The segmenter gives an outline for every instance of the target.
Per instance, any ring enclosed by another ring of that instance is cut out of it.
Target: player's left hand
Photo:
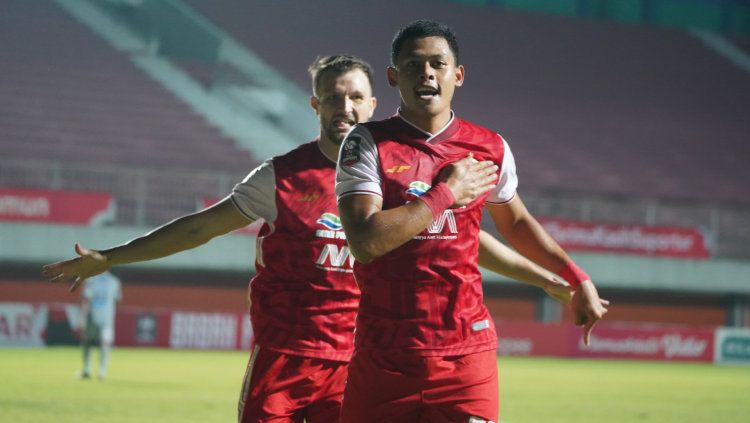
[[[608,311],[606,307],[609,305],[609,301],[599,298],[598,292],[592,281],[588,280],[580,284],[574,292],[571,304],[575,320],[575,324],[583,327],[584,332],[583,337],[585,345],[588,346],[590,342],[590,336],[594,326]]]

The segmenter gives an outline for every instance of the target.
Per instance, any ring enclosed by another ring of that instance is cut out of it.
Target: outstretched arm
[[[608,301],[600,299],[596,288],[592,281],[576,266],[565,252],[528,211],[518,194],[508,203],[497,205],[486,205],[498,230],[509,243],[520,253],[543,267],[564,277],[576,289],[571,303],[575,319],[575,324],[584,326],[584,341],[588,345],[591,332],[594,326],[607,312]]]
[[[71,282],[70,291],[74,291],[84,279],[101,273],[117,265],[151,260],[164,257],[202,245],[213,238],[243,227],[253,222],[236,208],[228,197],[217,204],[195,213],[178,218],[144,235],[119,246],[100,251],[84,248],[75,243],[75,252],[79,257],[46,265],[42,268],[42,274],[52,282],[63,281]]]
[[[570,303],[573,296],[573,291],[569,283],[558,276],[536,264],[510,248],[488,233],[482,230],[479,235],[479,265],[486,269],[513,279],[522,282],[541,288],[551,297],[560,302],[566,304]]]
[[[436,184],[417,200],[392,209],[382,210],[382,199],[378,196],[363,194],[354,194],[345,196],[339,200],[339,209],[343,226],[351,252],[359,262],[368,263],[402,245],[421,232],[447,208],[464,206],[494,187],[496,176],[497,166],[490,161],[479,162],[469,156],[446,167],[436,179]]]

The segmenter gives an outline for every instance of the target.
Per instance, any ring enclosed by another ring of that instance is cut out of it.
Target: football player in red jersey
[[[498,388],[496,360],[497,337],[493,323],[482,301],[481,275],[477,266],[483,261],[484,249],[479,248],[481,211],[487,208],[501,234],[523,255],[561,276],[575,289],[572,304],[577,324],[584,326],[584,339],[587,343],[593,326],[607,311],[591,279],[577,266],[526,209],[516,191],[517,181],[514,158],[507,143],[499,134],[456,117],[450,107],[455,89],[465,82],[456,37],[447,25],[420,19],[399,30],[393,41],[388,78],[391,85],[399,88],[401,103],[397,115],[385,120],[357,125],[343,142],[338,164],[336,188],[341,218],[351,251],[357,259],[354,272],[362,293],[355,331],[355,352],[350,365],[341,418],[342,423],[384,422],[486,422],[498,420]]]
[[[372,93],[372,70],[367,63],[355,57],[339,55],[320,58],[310,67],[314,94],[309,101],[320,120],[320,137],[285,154],[268,160],[255,169],[221,202],[200,212],[181,217],[123,245],[99,251],[76,246],[77,258],[44,266],[43,274],[52,280],[71,281],[73,291],[79,281],[118,265],[155,259],[200,246],[213,238],[243,227],[260,217],[265,221],[257,240],[256,275],[250,283],[251,314],[255,343],[247,368],[239,404],[239,422],[332,422],[338,419],[347,371],[346,367],[353,351],[353,329],[360,294],[352,275],[353,257],[349,251],[339,217],[334,193],[335,165],[341,142],[354,124],[367,121],[377,105]],[[511,250],[499,243],[487,246],[486,263],[494,270],[506,270],[508,274],[543,288],[552,296],[567,302],[569,291],[559,279],[530,263]]]

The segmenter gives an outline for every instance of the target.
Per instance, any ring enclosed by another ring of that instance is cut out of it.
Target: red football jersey
[[[460,209],[448,209],[425,230],[405,244],[368,264],[355,263],[355,276],[362,292],[355,336],[357,349],[400,350],[413,350],[422,356],[467,354],[496,348],[497,338],[493,322],[483,302],[482,280],[478,265],[478,235],[485,196]],[[397,207],[415,200],[432,186],[439,171],[447,164],[472,154],[478,160],[491,160],[500,165],[503,161],[504,143],[497,134],[484,128],[456,118],[438,135],[426,142],[429,136],[397,117],[382,121],[366,123],[349,135],[345,142],[346,154],[354,160],[358,158],[357,137],[370,135],[377,150],[384,210]],[[342,149],[342,167],[345,153]]]
[[[334,192],[335,164],[321,153],[316,141],[302,145],[286,154],[272,159],[275,176],[275,196],[277,216],[273,222],[264,224],[258,235],[256,264],[257,274],[250,282],[251,319],[257,344],[263,347],[285,353],[333,360],[348,361],[353,351],[353,331],[360,293],[352,274],[354,259],[348,249],[340,221]]]

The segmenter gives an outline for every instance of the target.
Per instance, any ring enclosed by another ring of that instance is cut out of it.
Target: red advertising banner
[[[87,225],[97,226],[114,219],[116,211],[114,199],[109,193],[66,191],[59,191],[36,189],[6,188],[0,188],[0,221],[11,221],[57,223]]]
[[[535,322],[506,321],[508,322],[495,321],[498,334],[498,355],[509,356],[568,356],[570,351],[569,336],[570,329],[569,325],[547,324]]]
[[[245,227],[232,232],[234,234],[248,235],[257,236],[264,222],[264,219],[258,219],[249,225]],[[199,210],[209,207],[219,202],[221,199],[211,198],[206,198],[199,202],[198,206]]]
[[[121,307],[117,312],[116,318],[115,345],[133,347],[150,347],[169,348],[170,324],[170,312],[163,310],[144,310]]]
[[[713,361],[714,347],[714,328],[701,329],[686,327],[635,326],[597,325],[591,336],[590,346],[586,347],[580,337],[580,331],[575,331],[575,336],[571,335],[571,342],[575,345],[572,356],[582,357],[687,361],[702,361],[709,362]]]
[[[45,333],[47,329],[47,321],[48,309],[47,305],[32,304],[26,303],[0,303],[0,347],[40,347],[45,345]]]
[[[115,338],[115,344],[119,346],[171,348],[182,349],[211,349],[248,350],[253,336],[248,314],[232,313],[214,313],[142,309],[127,307],[122,307],[117,310]]]
[[[705,236],[696,228],[656,226],[604,224],[549,218],[538,218],[541,224],[564,249],[572,251],[587,251],[628,253],[655,256],[663,256],[689,258],[709,258],[709,251]]]

